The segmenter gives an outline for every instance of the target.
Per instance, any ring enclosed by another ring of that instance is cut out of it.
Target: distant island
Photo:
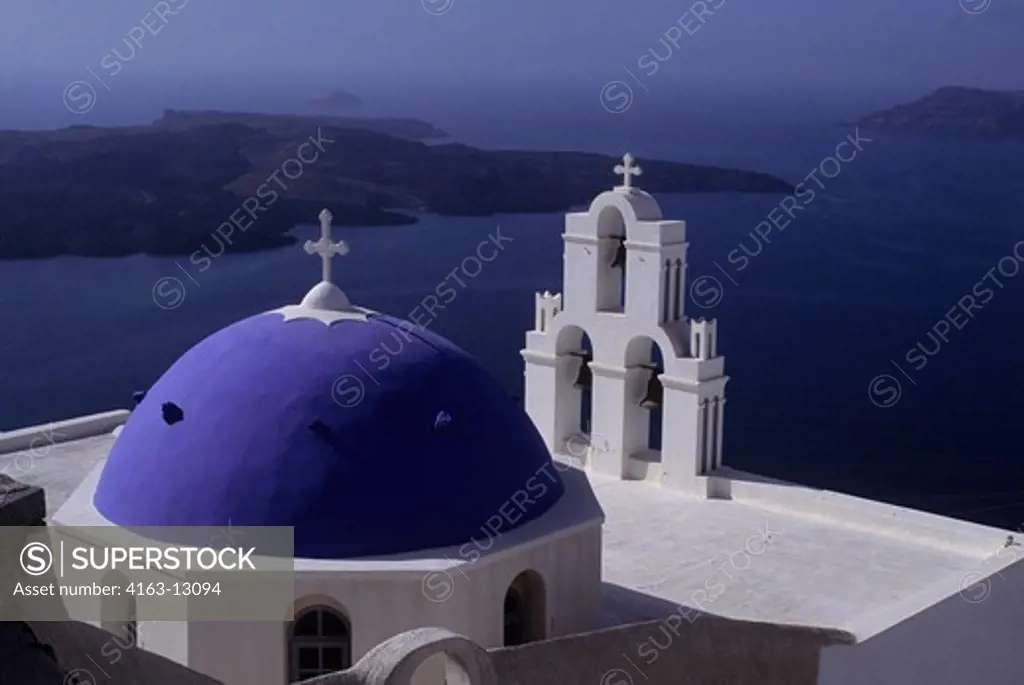
[[[162,117],[150,126],[139,128],[147,130],[173,130],[192,129],[206,125],[231,123],[244,125],[257,129],[266,129],[271,135],[286,138],[319,126],[370,131],[413,141],[446,141],[451,139],[448,133],[423,120],[411,118],[379,118],[275,114],[208,111],[189,111],[165,110]],[[127,128],[111,129],[94,129],[109,133],[126,132]],[[80,129],[84,127],[74,127],[66,130]]]
[[[874,113],[860,120],[859,124],[866,128],[899,130],[913,132],[994,136],[1024,136],[1024,91],[994,91],[950,86],[941,88],[927,96],[912,102]]]
[[[446,133],[420,120],[285,116],[242,113],[169,111],[152,125],[106,128],[79,126],[53,131],[2,131],[0,137],[0,258],[34,258],[58,255],[115,256],[139,253],[190,254],[209,241],[212,232],[233,219],[246,229],[233,231],[232,251],[262,250],[295,242],[287,232],[299,223],[314,223],[321,208],[330,207],[339,225],[398,225],[415,223],[420,212],[454,216],[485,216],[501,213],[561,212],[586,203],[593,195],[616,184],[612,169],[618,160],[598,154],[566,152],[489,151],[447,141]],[[644,189],[658,193],[719,192],[793,193],[793,185],[767,174],[642,159]]]
[[[308,104],[314,108],[321,111],[335,111],[351,109],[361,106],[364,104],[361,98],[354,94],[343,90],[336,90],[324,97],[311,99]]]

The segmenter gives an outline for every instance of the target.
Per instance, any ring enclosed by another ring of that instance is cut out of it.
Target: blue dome
[[[542,440],[522,408],[465,352],[438,335],[382,314],[327,324],[316,320],[285,320],[281,313],[271,312],[245,319],[210,336],[183,355],[147,392],[116,440],[95,492],[94,505],[112,523],[123,526],[294,526],[296,558],[336,559],[400,553],[460,544],[481,536],[484,524],[502,516],[501,533],[522,525],[546,512],[565,491]]]

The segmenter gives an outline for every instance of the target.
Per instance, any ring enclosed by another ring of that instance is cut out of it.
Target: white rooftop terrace
[[[959,592],[970,599],[975,583],[1024,556],[1024,548],[1013,546],[1014,554],[994,556],[1004,550],[1008,532],[833,493],[833,499],[861,504],[859,518],[855,509],[834,507],[830,518],[826,506],[817,514],[740,500],[734,487],[733,499],[703,499],[633,481],[623,481],[591,474],[589,478],[606,516],[603,532],[604,621],[609,625],[655,618],[672,611],[692,620],[701,612],[733,619],[834,629],[847,633],[855,640],[863,640]],[[784,500],[788,496],[822,492],[790,485],[764,484]],[[942,529],[948,527],[950,544],[939,544],[924,532]],[[879,512],[901,523],[887,526],[873,519]],[[973,532],[975,546],[964,544],[964,535]]]

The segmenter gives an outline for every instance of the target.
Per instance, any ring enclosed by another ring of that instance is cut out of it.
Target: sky
[[[1024,0],[707,0],[703,24],[695,18],[693,0],[277,0],[128,0],[93,2],[62,0],[10,0],[0,11],[0,85],[50,79],[67,81],[89,68],[101,77],[112,74],[116,61],[138,78],[324,79],[340,83],[482,83],[528,82],[575,83],[587,88],[638,70],[640,59],[652,49],[670,57],[660,64],[659,78],[667,82],[717,84],[739,88],[801,85],[837,89],[894,84],[933,87],[945,84],[1024,88]],[[133,32],[139,38],[132,54],[126,44]]]

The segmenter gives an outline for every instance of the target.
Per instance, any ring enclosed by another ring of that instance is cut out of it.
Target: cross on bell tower
[[[343,256],[349,253],[349,246],[343,241],[331,242],[331,223],[333,219],[333,215],[328,209],[324,209],[319,215],[321,230],[321,238],[316,241],[308,240],[303,247],[309,255],[319,254],[322,261],[322,282],[332,283],[332,268],[331,260],[338,255]]]
[[[641,167],[632,165],[636,161],[630,153],[626,153],[622,159],[622,164],[618,165],[614,169],[614,173],[623,176],[623,183],[620,188],[628,189],[632,188],[632,176],[639,176],[643,173]]]

